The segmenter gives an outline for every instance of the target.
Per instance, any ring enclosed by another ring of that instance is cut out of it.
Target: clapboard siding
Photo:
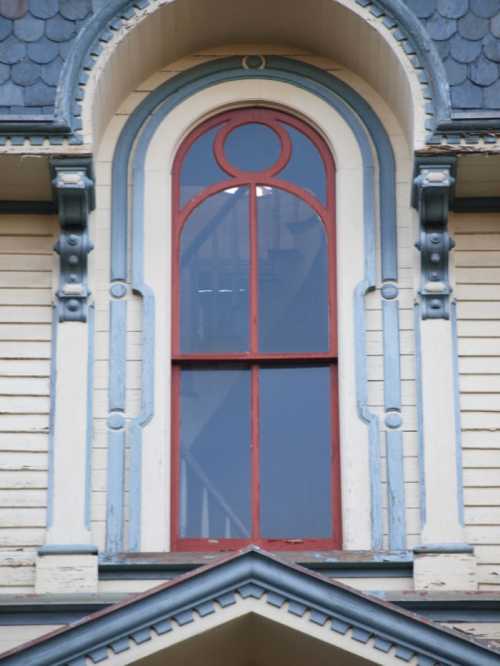
[[[51,343],[53,246],[57,220],[50,216],[5,216],[0,217],[0,592],[21,593],[32,591],[34,583],[34,568],[36,548],[43,543],[46,524]],[[7,637],[0,637],[2,646]]]
[[[469,541],[475,545],[478,558],[480,590],[500,590],[500,331],[500,214],[454,215],[450,227],[457,243],[454,255],[459,344],[460,391],[464,477],[465,522]]]

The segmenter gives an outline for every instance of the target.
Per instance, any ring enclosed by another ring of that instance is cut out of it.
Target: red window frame
[[[172,412],[171,529],[171,548],[175,551],[218,551],[239,549],[251,543],[272,550],[340,549],[342,541],[341,522],[340,457],[338,399],[338,377],[336,273],[335,165],[331,152],[320,135],[304,122],[289,114],[276,110],[258,107],[232,110],[213,117],[199,125],[183,141],[174,160],[172,175],[172,384],[171,402]],[[265,539],[260,535],[259,460],[259,368],[271,365],[286,364],[310,366],[318,363],[331,366],[331,483],[332,536],[326,539]],[[218,538],[183,538],[179,536],[180,482],[180,381],[182,367],[241,366],[242,362],[251,370],[251,491],[252,533],[250,539]],[[258,245],[256,215],[257,186],[275,187],[295,195],[304,200],[317,213],[324,225],[327,243],[329,294],[329,350],[324,353],[258,353]],[[212,195],[224,190],[247,185],[249,189],[250,247],[250,351],[242,353],[216,354],[188,354],[180,352],[180,284],[179,261],[182,229],[194,209]],[[272,167],[258,172],[243,172],[227,162],[224,155],[224,141],[232,130],[247,123],[261,123],[273,129],[281,141],[281,156]],[[317,148],[325,166],[327,188],[325,205],[303,188],[279,178],[279,172],[287,164],[292,149],[289,137],[281,123],[297,130],[306,136]],[[228,178],[205,188],[181,207],[181,171],[184,159],[193,143],[203,134],[220,125],[214,143],[214,156],[221,169],[227,173]]]

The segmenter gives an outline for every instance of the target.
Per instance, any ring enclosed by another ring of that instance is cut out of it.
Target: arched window
[[[315,131],[293,116],[271,109],[254,108],[229,111],[210,119],[191,132],[180,147],[173,167],[173,330],[172,545],[174,550],[233,549],[253,542],[269,549],[337,548],[341,546],[337,368],[334,184],[334,163],[328,147]]]

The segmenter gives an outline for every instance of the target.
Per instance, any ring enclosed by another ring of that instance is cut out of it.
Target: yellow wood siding
[[[34,567],[36,547],[43,544],[46,521],[49,409],[49,390],[52,310],[51,306],[53,255],[52,250],[57,223],[55,217],[43,216],[2,215],[0,219],[0,593],[31,592],[34,584]],[[0,636],[1,647],[5,647],[9,636]]]
[[[467,539],[475,546],[479,564],[479,590],[500,591],[500,214],[468,214],[454,216],[450,225],[457,244],[454,254],[459,343],[459,356],[464,482],[465,517]]]

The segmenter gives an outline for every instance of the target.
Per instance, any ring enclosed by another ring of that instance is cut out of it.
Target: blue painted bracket
[[[421,300],[422,319],[450,319],[450,295],[452,290],[449,280],[449,254],[455,243],[448,234],[448,213],[455,180],[453,173],[457,158],[449,157],[444,159],[440,157],[434,161],[431,157],[416,162],[416,176],[414,180],[414,204],[419,213],[420,223],[419,238],[415,245],[421,254],[421,277],[419,293]]]
[[[58,209],[61,232],[54,248],[60,257],[59,288],[57,292],[57,309],[59,321],[86,321],[88,311],[87,302],[89,294],[87,279],[87,257],[93,246],[89,238],[87,229],[89,212],[95,207],[94,184],[91,159],[87,158],[81,159],[52,159],[53,186],[58,203]]]

